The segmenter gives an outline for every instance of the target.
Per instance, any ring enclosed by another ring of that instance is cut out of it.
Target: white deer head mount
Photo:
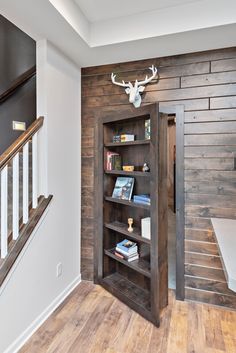
[[[140,107],[141,103],[141,93],[145,91],[145,87],[144,85],[148,83],[156,77],[157,73],[157,68],[152,65],[152,66],[148,68],[152,71],[152,76],[150,77],[146,76],[146,78],[142,81],[135,80],[134,86],[130,81],[126,84],[125,81],[121,81],[123,82],[121,83],[115,81],[116,76],[113,72],[111,75],[111,79],[113,83],[114,84],[126,88],[125,91],[128,96],[129,94],[129,102],[133,104],[136,108]]]

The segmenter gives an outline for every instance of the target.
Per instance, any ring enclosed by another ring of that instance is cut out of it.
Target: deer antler
[[[122,82],[123,83],[116,82],[115,80],[116,76],[113,72],[111,75],[111,79],[113,83],[113,84],[123,87],[130,87],[131,83],[129,82],[130,83],[125,83],[124,79]]]
[[[138,86],[147,84],[148,83],[153,79],[156,77],[158,71],[156,67],[155,68],[153,64],[151,67],[148,68],[152,71],[152,76],[150,77],[146,76],[145,80],[141,81],[137,81],[136,79],[136,83]]]

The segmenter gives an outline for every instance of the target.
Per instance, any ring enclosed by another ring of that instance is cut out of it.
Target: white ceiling
[[[199,1],[200,0],[144,0],[99,0],[74,0],[89,21],[92,22],[127,16],[150,11],[166,8]]]
[[[236,46],[236,0],[204,0],[183,2],[179,0],[179,6],[158,9],[150,11],[150,7],[146,7],[149,11],[129,15],[113,19],[109,18],[91,23],[74,0],[0,0],[0,13],[11,21],[37,41],[44,39],[48,40],[75,63],[81,67],[92,66],[167,56],[220,48]],[[141,6],[154,4],[154,0],[135,0],[136,5]],[[134,0],[126,0],[127,9],[131,10]],[[104,2],[108,0],[93,0],[94,7],[100,2]],[[162,3],[169,4],[171,0],[162,0],[158,5]],[[109,0],[120,4],[123,0]],[[91,4],[92,0],[85,0]]]

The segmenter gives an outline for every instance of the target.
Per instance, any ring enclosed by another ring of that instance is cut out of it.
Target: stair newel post
[[[13,225],[12,223],[13,229],[13,240],[15,240],[18,238],[19,234],[19,153],[18,153],[14,156],[12,166],[13,164],[13,219],[12,217]]]
[[[24,145],[23,150],[23,223],[26,224],[27,224],[29,217],[29,144],[28,142]]]
[[[2,259],[6,257],[8,253],[8,166],[6,165],[1,171],[1,257]]]

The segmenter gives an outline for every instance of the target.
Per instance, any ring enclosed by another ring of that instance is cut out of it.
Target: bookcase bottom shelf
[[[104,288],[110,292],[120,300],[130,307],[132,309],[137,312],[146,319],[153,322],[157,326],[159,326],[159,322],[156,321],[153,317],[150,310],[150,292],[141,288],[117,272],[112,274],[102,279],[101,279],[100,283]]]

